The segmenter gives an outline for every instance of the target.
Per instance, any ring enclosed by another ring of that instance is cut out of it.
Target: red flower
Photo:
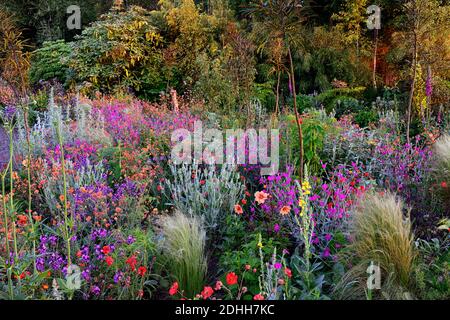
[[[226,281],[228,285],[233,285],[237,284],[238,280],[238,276],[233,272],[229,272],[231,273],[228,273],[226,277]]]
[[[144,276],[147,271],[147,268],[144,266],[140,266],[138,269],[138,275],[143,276]]]
[[[202,292],[201,293],[201,297],[202,295],[203,299],[207,299],[212,296],[212,295],[214,292],[213,288],[208,286],[205,286]]]
[[[110,266],[113,264],[114,260],[111,256],[107,256],[105,257],[105,261],[109,267]]]
[[[175,295],[178,291],[179,286],[178,283],[179,282],[174,282],[169,290],[169,295],[171,296]]]
[[[137,270],[136,269],[136,266],[137,260],[135,256],[134,255],[132,256],[126,260],[126,264],[128,264],[132,270],[133,271]]]
[[[102,253],[106,255],[110,253],[111,249],[110,246],[104,246],[101,251]]]
[[[253,298],[253,300],[264,300],[264,296],[260,294],[256,294]]]
[[[27,223],[28,219],[27,216],[23,215],[19,215],[17,216],[18,218],[18,225],[22,227],[24,227]]]
[[[285,275],[289,278],[293,277],[292,276],[292,272],[291,269],[287,268],[285,268],[284,271]]]
[[[443,188],[447,188],[448,186],[446,182],[444,180],[441,184],[442,189]]]

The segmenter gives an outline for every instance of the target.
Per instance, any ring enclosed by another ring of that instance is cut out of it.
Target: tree
[[[303,2],[298,0],[269,0],[267,1],[262,0],[252,3],[246,10],[248,14],[255,19],[254,32],[258,36],[260,48],[264,48],[268,45],[279,42],[280,57],[278,61],[287,56],[289,63],[289,68],[290,82],[293,92],[294,108],[300,144],[300,157],[299,172],[300,180],[303,180],[304,165],[303,144],[302,123],[297,106],[297,99],[292,47],[296,46],[300,47],[300,36],[303,22],[305,21],[307,7],[304,7]]]
[[[366,45],[363,36],[363,26],[367,19],[366,13],[367,5],[367,0],[346,0],[342,11],[332,16],[332,19],[337,22],[336,27],[344,36],[345,42],[349,45],[355,46],[356,52],[356,56],[360,57],[362,49],[365,49]]]
[[[402,26],[407,28],[407,31],[399,33],[400,42],[405,46],[406,52],[409,52],[410,57],[410,74],[411,82],[407,113],[407,141],[410,142],[410,128],[413,114],[412,110],[415,94],[418,72],[420,65],[432,62],[436,47],[441,39],[442,34],[448,34],[450,6],[441,6],[437,0],[410,0],[404,4],[404,11],[405,19]]]

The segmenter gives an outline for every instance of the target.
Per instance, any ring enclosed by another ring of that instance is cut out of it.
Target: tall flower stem
[[[16,223],[14,217],[15,210],[14,199],[13,180],[14,176],[13,171],[13,151],[14,153],[13,144],[13,125],[11,125],[9,129],[9,167],[10,189],[10,194],[9,198],[10,206],[9,211],[11,216],[13,220],[12,226],[13,228],[13,239],[14,251],[15,259],[17,259],[18,255],[17,237],[16,228]]]
[[[36,257],[36,230],[35,225],[33,221],[32,214],[32,198],[31,175],[31,148],[30,133],[28,121],[28,105],[26,105],[24,109],[24,125],[26,133],[27,151],[27,176],[28,198],[28,209],[27,207],[29,222],[30,220],[31,232],[32,236],[33,256]],[[37,274],[36,259],[33,259],[33,269],[35,274]]]
[[[63,139],[61,133],[60,122],[59,118],[56,124],[55,124],[58,142],[60,147],[61,155],[61,170],[63,178],[63,196],[64,218],[64,235],[66,243],[67,255],[68,266],[72,265],[71,264],[71,254],[70,233],[70,228],[69,223],[70,221],[68,213],[67,192],[67,179],[65,165],[65,156],[63,143]]]
[[[8,220],[9,212],[7,212],[6,192],[5,183],[6,176],[8,172],[10,164],[8,162],[7,168],[6,166],[4,173],[3,171],[1,179],[2,183],[2,206],[4,218],[5,230],[5,242],[6,254],[7,254],[6,258],[9,259],[10,252],[9,239],[9,222]]]

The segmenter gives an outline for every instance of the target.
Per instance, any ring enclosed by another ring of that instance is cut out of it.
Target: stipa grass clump
[[[201,291],[205,282],[207,270],[207,260],[205,254],[205,243],[206,235],[200,219],[194,216],[189,217],[178,211],[174,215],[163,218],[162,223],[162,230],[164,238],[163,251],[163,257],[166,263],[166,266],[169,272],[175,278],[179,285],[180,291],[186,297],[191,298]]]
[[[391,193],[380,194],[374,193],[368,193],[361,201],[354,213],[350,228],[352,241],[347,250],[345,255],[351,268],[344,276],[336,289],[344,298],[351,299],[407,299],[412,297],[409,291],[412,287],[411,276],[416,255],[413,243],[414,238],[411,229],[410,216],[404,217],[404,205],[402,201],[397,199],[395,195]],[[373,263],[381,268],[380,290],[368,290],[369,277],[368,267]]]
[[[434,146],[434,156],[436,165],[433,171],[433,182],[437,189],[437,192],[435,192],[435,196],[437,196],[441,205],[443,206],[444,213],[450,214],[450,135],[444,135],[438,140]]]

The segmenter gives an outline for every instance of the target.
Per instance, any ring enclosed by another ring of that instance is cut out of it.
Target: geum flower
[[[226,279],[227,284],[231,286],[232,285],[233,285],[237,284],[238,280],[238,276],[233,272],[231,272],[227,274]]]
[[[147,272],[147,268],[144,266],[140,266],[138,269],[138,275],[143,277],[146,273]]]
[[[135,256],[134,255],[132,256],[126,260],[126,264],[128,264],[133,272],[134,270],[135,272],[136,268],[137,260]]]
[[[202,295],[203,299],[207,299],[212,296],[214,292],[213,288],[209,286],[205,286],[202,292],[201,293],[201,297]]]

